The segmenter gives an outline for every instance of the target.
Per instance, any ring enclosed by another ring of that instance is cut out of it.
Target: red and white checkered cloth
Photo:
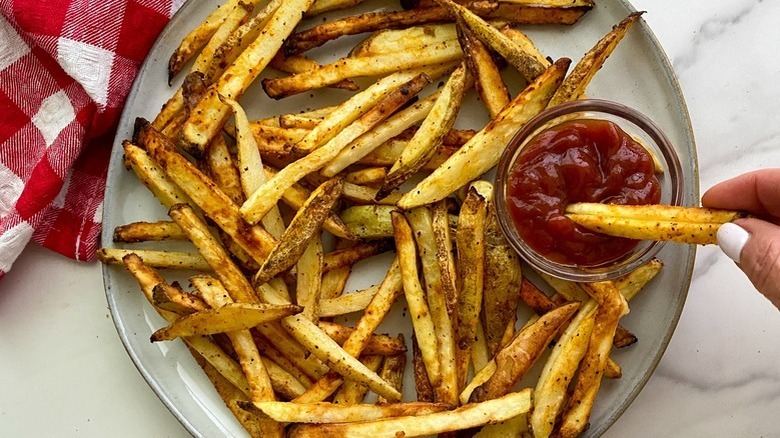
[[[121,111],[138,69],[158,35],[183,0],[0,0],[0,277],[9,270],[30,239],[69,257],[81,260],[93,260],[98,239],[106,173],[111,146]]]

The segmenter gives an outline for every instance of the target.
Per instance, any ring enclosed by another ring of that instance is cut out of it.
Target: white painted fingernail
[[[717,234],[717,242],[722,251],[731,259],[738,263],[740,262],[740,256],[743,248],[747,242],[750,236],[746,230],[733,223],[726,223],[719,227]]]

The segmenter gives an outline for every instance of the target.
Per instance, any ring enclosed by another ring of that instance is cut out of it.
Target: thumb
[[[737,263],[759,292],[764,295],[780,310],[780,226],[758,219],[741,219],[732,223],[727,223],[720,227],[717,234],[718,244],[724,252]]]

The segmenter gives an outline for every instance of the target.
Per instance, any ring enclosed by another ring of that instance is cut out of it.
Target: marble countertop
[[[29,246],[0,283],[0,415],[0,436],[163,436],[180,437],[189,436],[144,382],[121,345],[107,308],[99,265],[74,262],[35,245]],[[607,433],[607,437],[706,436],[780,436],[780,365],[780,313],[757,292],[732,262],[713,246],[699,249],[688,300],[676,331],[662,361],[637,399]],[[775,48],[780,37],[780,2],[753,0],[720,0],[685,2],[685,6],[674,0],[634,0],[635,8],[649,11],[645,16],[673,63],[689,107],[698,148],[702,192],[716,182],[749,170],[780,165],[780,52]]]

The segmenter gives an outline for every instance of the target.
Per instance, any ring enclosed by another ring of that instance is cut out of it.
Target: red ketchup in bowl
[[[508,209],[518,233],[528,246],[549,260],[563,264],[593,267],[602,266],[618,260],[632,250],[638,242],[634,240],[608,236],[590,231],[563,216],[567,204],[578,202],[595,202],[632,205],[659,203],[661,197],[660,184],[654,173],[653,159],[645,149],[617,125],[607,120],[589,119],[575,119],[558,124],[543,131],[528,142],[510,169],[506,193]]]

